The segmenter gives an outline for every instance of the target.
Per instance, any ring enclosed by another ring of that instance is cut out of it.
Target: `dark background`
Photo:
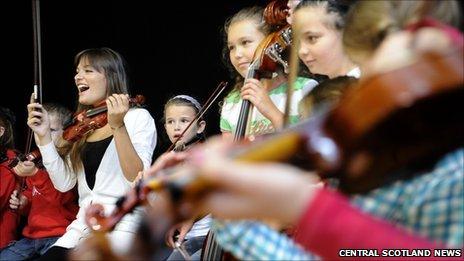
[[[42,74],[43,102],[58,102],[75,111],[77,91],[73,79],[75,71],[73,60],[75,54],[84,49],[99,47],[109,47],[121,53],[127,62],[130,81],[131,94],[143,94],[147,100],[147,108],[155,119],[159,136],[155,156],[164,151],[169,144],[161,121],[163,105],[170,97],[180,94],[187,94],[198,98],[202,104],[221,80],[229,80],[229,75],[221,61],[222,38],[221,29],[226,18],[244,7],[256,4],[264,7],[268,1],[241,0],[204,2],[200,1],[116,1],[102,0],[60,1],[40,0],[42,39]],[[28,129],[26,123],[26,106],[32,91],[34,70],[33,51],[32,0],[17,0],[2,4],[3,15],[1,15],[3,52],[2,87],[0,106],[8,107],[15,113],[17,120],[15,128],[17,149],[23,150]],[[207,115],[207,131],[210,136],[219,133],[219,107],[216,102],[210,109]]]

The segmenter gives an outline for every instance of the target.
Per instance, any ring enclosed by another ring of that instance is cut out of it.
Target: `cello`
[[[288,74],[288,63],[283,57],[284,53],[291,44],[292,42],[292,34],[290,25],[286,24],[285,20],[287,16],[286,1],[273,1],[267,5],[264,11],[264,17],[269,25],[278,26],[279,30],[266,36],[260,43],[254,53],[253,61],[249,66],[245,80],[253,78],[258,80],[264,78],[271,78],[273,73],[276,72],[279,66],[283,68],[284,72]],[[234,141],[242,140],[246,135],[248,119],[252,105],[249,100],[242,100],[242,102],[236,128],[234,135]]]
[[[252,61],[248,68],[244,81],[245,82],[249,79],[255,79],[259,80],[265,78],[272,78],[273,74],[281,67],[285,73],[288,73],[288,63],[283,57],[285,52],[292,43],[291,30],[291,26],[286,23],[286,18],[288,14],[286,1],[276,0],[278,1],[271,1],[265,8],[263,15],[268,25],[278,27],[277,31],[266,36],[260,43],[254,53]],[[243,140],[247,133],[252,105],[250,100],[242,99],[239,115],[234,135],[234,141],[237,142]],[[202,260],[215,260],[228,259],[229,255],[223,251],[221,247],[215,242],[215,235],[210,230],[203,246],[202,255]]]

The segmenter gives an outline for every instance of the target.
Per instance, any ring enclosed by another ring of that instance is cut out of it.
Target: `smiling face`
[[[264,38],[265,36],[260,30],[259,32],[258,26],[254,20],[248,19],[246,20],[238,21],[230,25],[228,32],[227,38],[227,42],[229,53],[230,60],[233,66],[240,75],[245,78],[250,64],[253,60],[254,53],[257,47]]]
[[[327,13],[325,5],[318,5],[316,6],[309,6],[298,9],[295,13],[295,17],[301,29],[300,34],[297,36],[300,40],[299,57],[309,69],[311,73],[326,75],[332,78],[343,74],[347,62],[347,58],[344,52],[342,42],[342,32],[335,28],[335,22],[337,14],[333,13]]]
[[[107,97],[107,81],[104,72],[100,72],[95,68],[91,65],[86,57],[81,58],[76,69],[75,82],[78,89],[79,95],[79,103],[85,105],[96,105]]]
[[[195,117],[196,113],[192,107],[185,105],[179,105],[173,104],[168,106],[165,110],[165,126],[166,132],[171,142],[174,143],[176,140]],[[187,143],[198,134],[202,133],[204,130],[206,125],[205,121],[201,121],[198,123],[194,123],[190,128],[184,135],[180,141],[180,142]]]

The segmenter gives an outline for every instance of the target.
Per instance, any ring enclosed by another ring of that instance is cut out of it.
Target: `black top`
[[[93,142],[86,142],[86,143],[82,152],[82,158],[85,174],[86,181],[91,191],[95,185],[96,173],[106,150],[113,137],[112,135],[107,138],[99,141]]]

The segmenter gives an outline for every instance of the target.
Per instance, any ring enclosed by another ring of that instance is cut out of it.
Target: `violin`
[[[264,17],[267,23],[272,26],[283,27],[276,32],[270,34],[262,40],[255,51],[252,63],[249,66],[245,80],[253,78],[258,80],[264,78],[271,78],[273,73],[277,71],[279,67],[282,67],[285,73],[288,73],[288,63],[283,57],[284,51],[291,45],[292,41],[291,26],[285,23],[288,12],[286,2],[288,1],[273,1],[267,5],[264,11]],[[243,100],[241,106],[240,112],[234,136],[234,142],[244,138],[246,133],[248,120],[251,106],[251,102],[247,100]]]
[[[19,161],[31,161],[33,162],[40,167],[44,167],[43,166],[41,162],[41,155],[39,149],[36,149],[31,152],[26,154],[19,154],[9,162],[8,167],[12,169],[18,165]]]
[[[75,114],[69,122],[65,124],[63,134],[63,139],[67,141],[74,142],[78,141],[84,136],[90,132],[97,129],[101,128],[107,124],[107,109],[106,100],[103,100],[93,108],[88,110],[84,110]],[[145,97],[141,95],[137,95],[133,98],[129,98],[130,107],[138,106],[142,106],[145,102]]]
[[[421,56],[417,62],[399,69],[372,76],[349,89],[334,108],[291,127],[282,132],[274,134],[232,153],[232,159],[245,162],[291,162],[315,171],[323,178],[332,177],[340,178],[340,190],[346,194],[364,193],[394,180],[410,178],[396,171],[406,168],[417,168],[421,163],[433,161],[444,154],[464,145],[464,123],[459,109],[464,98],[464,65],[462,59],[464,53],[462,48],[446,54],[428,53]],[[148,193],[155,191],[167,191],[175,205],[186,197],[195,197],[214,188],[214,184],[195,175],[190,175],[179,179],[152,179],[140,184],[123,198],[110,216],[104,217],[102,211],[95,211],[99,206],[91,206],[87,214],[87,222],[94,229],[101,231],[110,231],[125,213],[129,213],[137,206],[146,202]]]

